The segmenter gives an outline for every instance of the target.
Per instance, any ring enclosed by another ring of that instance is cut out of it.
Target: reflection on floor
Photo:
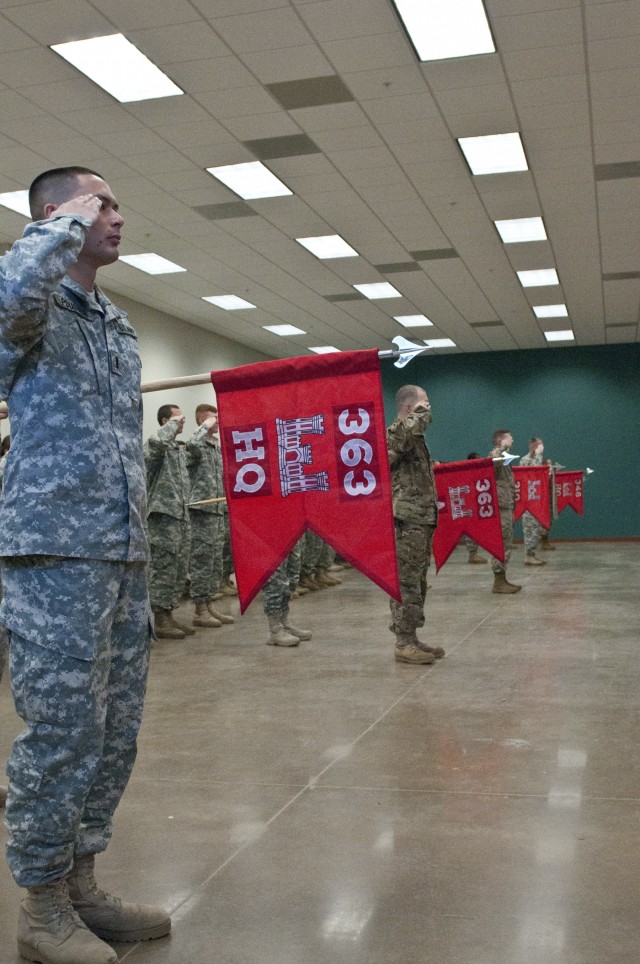
[[[131,964],[333,964],[337,962],[385,964],[636,964],[639,958],[640,658],[638,599],[640,544],[560,544],[541,569],[524,568],[521,547],[514,553],[509,577],[525,586],[517,596],[492,596],[490,566],[468,566],[462,547],[432,581],[424,639],[446,646],[447,657],[429,668],[394,663],[386,598],[356,571],[343,572],[343,586],[308,595],[291,606],[298,624],[314,630],[314,639],[293,650],[265,646],[266,624],[258,602],[235,625],[155,646],[138,763],[117,815],[113,844],[98,861],[100,883],[123,896],[161,903],[173,912],[173,936],[144,946],[121,946],[118,955]],[[20,895],[3,864],[0,870],[0,961],[15,964],[15,919]],[[18,727],[5,678],[0,689],[0,754],[5,758]],[[237,601],[222,605],[237,612]]]

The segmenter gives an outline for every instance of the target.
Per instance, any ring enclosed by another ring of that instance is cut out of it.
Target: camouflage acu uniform
[[[151,606],[154,612],[171,610],[177,607],[186,582],[189,560],[189,522],[187,505],[190,486],[187,468],[185,447],[176,440],[180,421],[172,417],[152,436],[144,444],[144,458],[147,470],[148,505],[148,528],[151,553],[151,563],[149,569],[149,590]]]
[[[522,518],[525,554],[534,554],[539,545],[541,537],[546,530],[541,524],[530,512],[525,511]],[[523,466],[542,466],[544,462],[542,453],[533,453],[522,457],[519,464]]]
[[[191,536],[190,572],[191,576],[190,596],[197,602],[205,602],[213,599],[221,584],[224,540],[224,525],[225,517],[224,502],[189,509]],[[222,461],[219,443],[209,435],[206,427],[202,425],[187,443],[187,465],[191,486],[189,501],[193,502],[224,496]]]
[[[4,595],[0,616],[9,633],[11,680],[16,707],[27,727],[15,742],[7,768],[11,780],[6,815],[9,866],[19,886],[32,887],[60,878],[70,869],[74,855],[101,852],[109,841],[113,813],[127,782],[134,759],[148,664],[150,625],[146,586],[145,485],[141,432],[140,364],[135,333],[125,316],[96,287],[95,299],[64,273],[76,262],[90,222],[80,216],[62,215],[28,225],[23,236],[0,261],[0,397],[9,401],[14,441],[5,467],[0,532]]]
[[[424,607],[427,589],[427,573],[430,562],[432,539],[437,523],[436,492],[431,460],[425,439],[425,433],[432,420],[430,404],[426,402],[405,419],[396,419],[387,431],[387,442],[391,472],[394,520],[402,602],[391,601],[392,622],[396,635],[411,633],[425,624]]]
[[[304,536],[296,543],[286,561],[290,593],[292,593],[297,589],[301,573]]]
[[[263,589],[262,597],[263,609],[266,615],[275,615],[281,613],[289,608],[291,596],[297,587],[300,575],[300,568],[304,539],[304,535],[293,548],[291,552],[270,577]]]
[[[498,503],[505,554],[504,563],[492,557],[492,567],[494,574],[505,573],[507,564],[511,556],[513,537],[513,518],[515,503],[515,485],[512,467],[500,461],[494,463]],[[504,452],[497,446],[490,452],[489,457],[494,458],[500,457]]]

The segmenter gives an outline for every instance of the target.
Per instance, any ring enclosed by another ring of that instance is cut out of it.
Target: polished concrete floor
[[[425,637],[447,647],[447,657],[429,668],[394,663],[384,594],[351,569],[342,584],[293,603],[297,623],[313,629],[315,638],[294,651],[265,646],[265,622],[257,602],[234,626],[204,631],[183,642],[156,643],[137,766],[116,818],[113,843],[97,864],[102,884],[123,896],[161,903],[174,914],[172,937],[140,946],[120,946],[117,952],[130,964],[431,964],[638,964],[640,957],[640,653],[639,616],[640,544],[560,544],[543,569],[524,568],[521,546],[509,566],[512,580],[524,582],[524,591],[513,597],[491,595],[489,566],[469,566],[461,547],[432,583]],[[0,962],[17,964],[13,930],[20,896],[3,862],[0,871]],[[0,689],[0,755],[5,757],[18,727],[5,678]]]

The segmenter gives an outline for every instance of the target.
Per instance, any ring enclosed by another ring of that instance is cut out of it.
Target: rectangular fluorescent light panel
[[[184,92],[140,51],[121,34],[115,34],[83,40],[51,45],[52,49],[121,103],[125,103],[179,95]]]
[[[309,351],[319,354],[326,354],[331,353],[340,352],[340,350],[333,346],[319,346],[317,347],[309,347]]]
[[[433,324],[425,315],[417,314],[413,315],[394,316],[394,319],[399,323],[405,327],[419,327],[432,326]]]
[[[448,338],[443,338],[439,339],[424,339],[425,344],[430,348],[438,348],[457,347],[454,341]]]
[[[136,255],[120,256],[119,260],[137,269],[152,275],[164,274],[182,272],[186,272],[186,269],[154,253],[145,253]]]
[[[357,285],[352,286],[367,298],[371,300],[391,298],[399,298],[403,295],[388,282],[376,283]]]
[[[351,246],[338,235],[331,235],[302,238],[296,238],[295,240],[313,254],[320,259],[328,259],[350,257],[356,257],[360,255]]]
[[[528,218],[501,220],[495,221],[494,223],[504,244],[530,242],[541,240],[546,240],[547,237],[543,221],[541,217]]]
[[[0,194],[0,204],[12,210],[29,218],[31,217],[28,200],[28,190],[9,192]]]
[[[495,48],[482,0],[393,0],[399,15],[421,61],[427,61],[470,56],[494,52]]]
[[[572,330],[563,330],[561,331],[545,331],[544,333],[545,337],[548,342],[567,341],[574,341],[575,337]]]
[[[264,165],[258,161],[208,168],[208,172],[245,200],[292,195],[293,192]]]
[[[521,284],[524,287],[550,286],[559,285],[559,279],[555,269],[542,269],[538,270],[532,270],[518,271],[517,274]]]
[[[482,175],[523,171],[529,170],[520,136],[517,132],[504,134],[458,138],[458,142],[465,156],[466,160],[473,175]]]
[[[237,310],[255,308],[256,306],[243,299],[233,295],[225,296],[212,296],[204,297],[201,299],[225,310]]]
[[[568,317],[568,311],[565,304],[558,304],[556,305],[548,305],[534,306],[533,310],[537,318]]]
[[[267,326],[261,326],[266,330],[280,336],[289,336],[306,334],[306,332],[292,325],[286,324],[281,325]]]

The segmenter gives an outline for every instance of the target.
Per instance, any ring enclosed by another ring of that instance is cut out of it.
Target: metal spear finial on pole
[[[391,341],[397,345],[397,349],[380,350],[377,355],[382,359],[396,359],[395,366],[401,368],[408,364],[412,359],[429,350],[429,345],[418,345],[401,336],[397,336]],[[143,383],[140,390],[144,393],[208,384],[211,380],[211,374],[205,373],[152,381]]]

